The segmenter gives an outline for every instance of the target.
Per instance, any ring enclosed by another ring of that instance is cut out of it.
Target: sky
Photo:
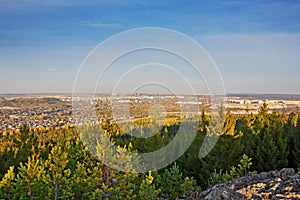
[[[209,1],[193,0],[163,0],[157,1],[135,0],[88,0],[84,1],[50,0],[0,0],[0,93],[35,93],[48,92],[72,93],[77,73],[84,60],[97,45],[112,36],[121,32],[136,28],[147,27],[158,27],[170,29],[183,33],[199,43],[208,53],[218,68],[226,93],[273,93],[300,94],[300,1],[295,0],[269,1],[254,0],[250,1],[240,0],[213,0]],[[140,74],[142,79],[150,74]],[[118,44],[113,47],[118,48],[123,44]],[[114,70],[119,70],[117,65]]]

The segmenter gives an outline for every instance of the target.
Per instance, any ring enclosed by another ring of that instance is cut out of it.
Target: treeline
[[[267,103],[263,105],[257,115],[250,114],[246,115],[232,115],[228,112],[226,116],[222,135],[213,149],[205,158],[199,160],[197,157],[199,149],[205,135],[205,124],[208,124],[209,116],[205,116],[203,125],[196,138],[196,139],[187,152],[177,161],[184,175],[194,177],[203,188],[206,188],[212,184],[206,180],[211,180],[213,175],[219,174],[222,181],[225,174],[234,171],[233,166],[237,166],[244,154],[250,158],[251,166],[243,172],[245,174],[253,172],[257,173],[265,171],[278,170],[285,167],[291,167],[297,170],[300,163],[300,124],[299,113],[291,113],[287,115],[276,113],[268,113]]]
[[[244,115],[231,115],[229,111],[226,115],[222,133],[214,148],[206,157],[199,159],[199,150],[209,128],[210,116],[203,112],[199,120],[196,137],[190,147],[176,162],[166,168],[144,174],[120,172],[105,165],[110,163],[98,162],[106,156],[112,157],[112,161],[122,162],[128,171],[134,171],[132,163],[137,162],[143,163],[140,157],[128,157],[124,151],[141,152],[150,152],[159,149],[172,141],[181,125],[180,120],[169,120],[158,133],[148,138],[131,137],[130,135],[141,133],[146,134],[153,129],[149,121],[140,121],[136,127],[120,129],[116,123],[103,123],[99,127],[87,126],[82,129],[88,132],[96,132],[97,128],[101,129],[105,137],[119,147],[115,149],[104,149],[95,142],[95,138],[102,140],[103,134],[91,135],[83,140],[76,128],[63,128],[56,130],[44,130],[30,131],[25,125],[18,134],[0,136],[0,198],[13,199],[107,199],[155,199],[159,197],[170,199],[196,197],[202,189],[205,189],[216,183],[227,181],[250,173],[274,170],[278,170],[284,167],[292,167],[297,170],[300,160],[300,113],[291,113],[287,115],[276,113],[268,113],[268,106],[264,104],[257,115],[250,114]],[[94,142],[94,149],[90,149],[82,143],[89,142]],[[167,157],[162,159],[171,159]]]

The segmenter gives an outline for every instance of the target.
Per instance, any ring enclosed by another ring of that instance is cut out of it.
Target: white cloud
[[[56,68],[49,68],[48,71],[53,72],[57,71],[56,70]]]
[[[97,28],[97,27],[100,28],[117,28],[121,27],[121,24],[119,23],[111,23],[95,22],[83,20],[79,21],[84,25]]]
[[[121,6],[126,5],[130,3],[134,3],[137,1],[133,0],[112,0],[114,1],[108,0],[83,0],[85,1],[79,0],[18,0],[8,1],[0,0],[0,10],[13,10],[17,11],[20,10],[24,10],[36,7],[45,7],[49,6],[58,7],[69,7],[87,5],[94,5],[109,6],[107,7],[114,6]]]

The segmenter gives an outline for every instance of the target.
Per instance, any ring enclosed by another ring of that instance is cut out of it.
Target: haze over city
[[[35,1],[15,0],[0,3],[0,85],[1,83],[0,93],[39,93],[43,92],[72,93],[76,74],[83,60],[94,47],[112,35],[134,28],[147,27],[161,27],[175,30],[183,33],[195,40],[206,49],[218,67],[227,93],[274,93],[299,94],[300,66],[300,25],[298,21],[300,17],[300,1],[222,1],[218,0],[210,1],[105,1],[66,1],[62,0],[48,1],[39,0]],[[114,48],[118,48],[117,44]]]

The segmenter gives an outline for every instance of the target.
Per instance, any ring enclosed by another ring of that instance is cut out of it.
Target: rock
[[[106,193],[102,195],[102,198],[105,199],[112,199],[113,196],[111,194],[107,193]]]
[[[295,173],[294,169],[290,168],[284,168],[282,169],[281,169],[279,173],[281,178],[284,179],[285,179],[291,176],[295,175]]]
[[[210,199],[219,200],[226,200],[224,199],[233,200],[242,200],[247,198],[242,194],[241,193],[235,192],[231,190],[228,187],[218,186],[211,189],[203,192],[201,197],[201,193],[200,195],[200,199],[207,200],[212,200]]]
[[[279,171],[263,172],[259,174],[250,175],[229,181],[228,183],[220,184],[216,185],[211,188],[200,193],[199,198],[192,198],[195,199],[204,199],[202,200],[217,199],[217,200],[226,199],[232,200],[239,199],[290,199],[300,199],[300,174],[298,173],[296,174],[294,169],[290,168],[284,168]]]

